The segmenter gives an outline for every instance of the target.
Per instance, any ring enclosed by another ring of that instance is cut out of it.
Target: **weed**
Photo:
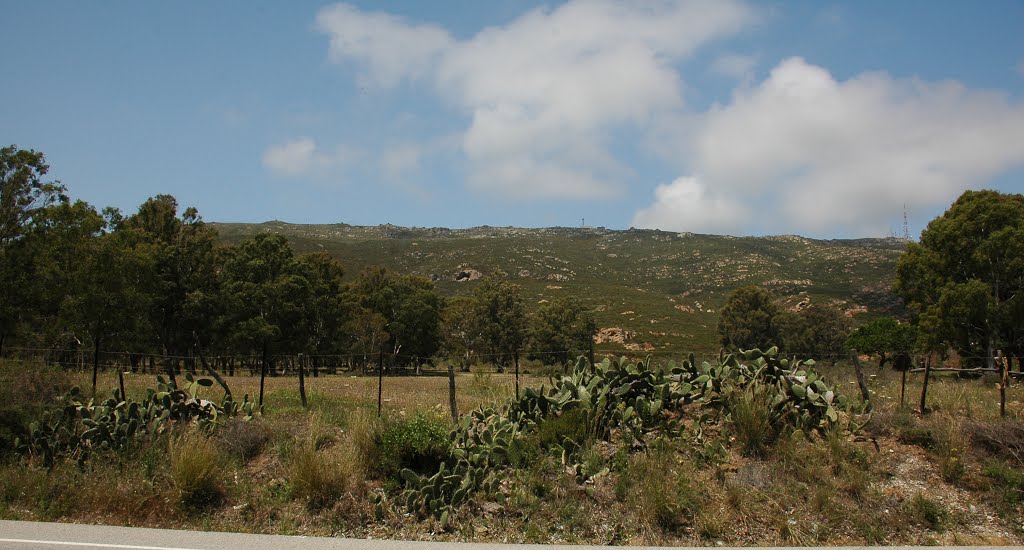
[[[676,454],[664,449],[651,449],[646,452],[631,457],[627,471],[619,476],[616,494],[622,496],[627,504],[636,511],[642,522],[650,528],[657,528],[670,531],[684,523],[692,523],[694,517],[700,510],[700,497],[698,491],[691,486],[688,474],[677,460]]]
[[[993,460],[987,463],[983,469],[983,474],[994,481],[994,488],[999,493],[1001,502],[1007,510],[1016,510],[1024,501],[1024,473],[1001,462]]]
[[[375,469],[378,477],[398,480],[400,471],[406,468],[421,474],[433,473],[437,471],[441,463],[450,459],[451,446],[448,425],[442,421],[419,412],[411,421],[393,421],[375,436],[377,459]]]
[[[937,531],[941,531],[948,516],[948,512],[936,501],[926,496],[922,493],[918,491],[910,500],[907,505],[907,511],[910,516],[926,525],[933,530]]]
[[[304,501],[311,510],[318,510],[331,506],[344,493],[345,485],[343,474],[336,461],[325,452],[317,447],[314,440],[301,443],[293,449],[286,466],[292,497]]]
[[[760,384],[753,384],[742,390],[735,390],[728,398],[728,406],[732,423],[733,433],[740,444],[744,454],[751,456],[763,456],[769,447],[777,438],[780,432],[780,423],[772,405],[772,397],[764,386]]]

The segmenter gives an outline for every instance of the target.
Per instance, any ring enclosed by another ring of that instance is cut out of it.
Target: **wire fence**
[[[360,372],[371,373],[381,368],[389,374],[443,370],[451,363],[463,370],[470,366],[477,371],[503,372],[518,362],[528,368],[564,366],[563,358],[573,363],[579,355],[591,356],[598,362],[606,358],[651,359],[665,363],[687,359],[692,355],[698,363],[716,361],[727,352],[721,349],[689,349],[647,348],[635,344],[619,347],[603,346],[593,350],[541,350],[526,348],[500,353],[474,352],[460,356],[428,357],[377,350],[364,353],[329,354],[307,353],[276,353],[267,355],[268,373],[272,376],[296,375],[301,360],[306,370],[314,375]],[[203,371],[203,360],[212,368],[226,375],[258,375],[262,370],[264,358],[260,353],[176,354],[123,351],[100,351],[96,362],[100,371],[121,369],[126,372],[158,374],[172,369],[177,373]],[[4,347],[3,357],[12,360],[50,364],[68,369],[92,369],[95,352],[84,347],[59,349],[52,348]],[[992,365],[995,356],[942,356],[903,352],[913,357],[911,372],[923,372],[927,362],[933,372],[956,371],[983,373],[1000,371]],[[847,362],[851,359],[851,352],[814,353],[786,350],[783,356],[799,359],[813,359],[819,363]],[[861,360],[877,362],[878,356],[860,354]],[[887,354],[885,365],[891,365],[894,354]],[[1017,360],[1018,368],[1024,369],[1024,362]]]

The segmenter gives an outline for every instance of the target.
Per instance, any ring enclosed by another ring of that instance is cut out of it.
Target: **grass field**
[[[388,501],[398,488],[383,468],[396,448],[384,433],[411,439],[449,429],[446,376],[384,377],[384,419],[376,419],[376,377],[337,375],[308,378],[309,410],[300,407],[296,378],[268,378],[265,415],[248,422],[229,421],[211,435],[181,428],[119,452],[98,453],[81,464],[69,459],[50,467],[8,455],[0,467],[0,517],[255,532],[433,540],[699,545],[1020,544],[1024,541],[1024,455],[1024,387],[1014,384],[1008,391],[1007,418],[1000,418],[995,380],[934,377],[929,388],[929,415],[917,415],[922,375],[910,375],[905,409],[899,409],[899,373],[866,368],[875,408],[871,415],[843,414],[839,427],[821,437],[780,436],[760,456],[743,453],[736,418],[696,424],[697,411],[687,411],[677,432],[653,433],[643,449],[633,449],[616,440],[596,440],[578,454],[581,467],[597,473],[581,484],[555,454],[533,455],[511,471],[495,494],[478,494],[456,509],[446,526],[435,518],[410,515]],[[25,364],[3,364],[0,394],[5,419],[34,411],[72,385],[87,387],[87,374],[52,371],[36,377]],[[456,381],[460,412],[503,401],[514,394],[511,374],[459,373]],[[851,399],[858,394],[849,365],[819,368],[820,373]],[[227,379],[235,395],[258,392],[258,377],[240,376]],[[139,375],[127,377],[128,394],[142,395],[152,377]],[[547,377],[523,376],[523,387],[547,384]],[[117,380],[105,373],[99,387],[110,390]],[[219,388],[212,387],[203,396],[219,399]],[[374,499],[384,495],[384,508],[375,508]]]

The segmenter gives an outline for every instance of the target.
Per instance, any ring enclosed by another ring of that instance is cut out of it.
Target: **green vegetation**
[[[943,351],[950,347],[976,367],[990,362],[995,350],[1001,349],[1010,357],[1020,357],[1024,352],[1024,217],[1024,196],[990,191],[967,191],[941,216],[932,221],[922,233],[920,243],[911,243],[898,265],[895,288],[907,302],[916,322],[923,327],[922,351]]]
[[[843,398],[855,381],[843,361],[846,345],[906,368],[910,352],[956,352],[969,363],[992,357],[995,348],[1019,356],[1021,197],[968,192],[900,259],[897,289],[910,305],[908,316],[888,288],[903,243],[874,240],[824,242],[791,237],[742,239],[629,230],[476,228],[465,230],[206,224],[193,207],[180,212],[175,198],[158,194],[129,215],[68,200],[61,184],[43,182],[47,169],[41,153],[0,149],[0,355],[0,424],[0,517],[359,536],[560,542],[675,544],[1021,543],[1024,439],[1018,400],[1000,418],[991,377],[984,384],[940,373],[931,379],[929,416],[908,414],[895,373],[882,369],[862,382],[871,392],[871,409]],[[448,380],[419,374],[423,363],[458,362],[458,401],[449,401]],[[101,370],[115,348],[126,377]],[[699,350],[680,360],[677,353],[681,344]],[[382,416],[367,395],[380,390]],[[796,357],[831,360],[827,369]],[[520,363],[514,379],[501,372]]]

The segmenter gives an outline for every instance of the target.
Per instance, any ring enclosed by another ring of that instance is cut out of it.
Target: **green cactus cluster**
[[[499,473],[510,466],[509,451],[513,444],[535,433],[542,423],[571,411],[585,424],[582,439],[610,439],[615,432],[642,449],[646,433],[659,428],[669,434],[678,430],[678,420],[684,406],[695,405],[702,411],[719,416],[728,413],[729,393],[758,384],[768,389],[775,418],[807,433],[822,432],[838,421],[838,411],[844,406],[840,397],[810,370],[814,362],[782,358],[775,347],[766,351],[752,350],[723,356],[714,364],[697,362],[692,354],[679,364],[671,362],[664,368],[654,368],[651,360],[632,362],[622,358],[591,365],[585,357],[579,357],[571,373],[551,381],[551,385],[525,389],[524,394],[500,407],[481,407],[463,418],[452,434],[452,467],[443,462],[436,473],[422,476],[408,469],[401,472],[405,487],[401,498],[410,513],[436,516],[446,526],[450,511],[480,490],[501,500]],[[578,483],[585,483],[590,476],[573,458],[584,443],[567,437],[558,442],[564,464],[573,466]]]
[[[67,456],[83,461],[94,451],[123,448],[139,438],[162,433],[170,423],[196,422],[203,429],[211,430],[223,417],[243,415],[250,418],[255,412],[255,404],[246,396],[241,404],[226,399],[220,404],[198,398],[199,388],[212,386],[212,380],[185,375],[187,386],[182,389],[173,388],[162,376],[157,376],[157,389],[149,388],[145,399],[138,401],[122,396],[119,390],[114,390],[111,397],[101,401],[84,400],[79,388],[75,387],[65,396],[61,408],[45,413],[40,420],[30,424],[27,437],[15,441],[15,447],[22,454],[39,458],[45,465],[52,465],[59,456]]]

